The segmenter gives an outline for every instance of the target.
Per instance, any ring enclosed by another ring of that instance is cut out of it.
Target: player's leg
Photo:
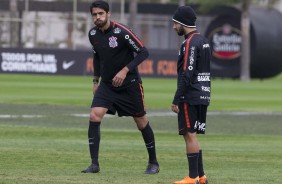
[[[196,132],[190,133],[192,132],[187,132],[184,136],[186,146],[186,150],[188,162],[189,168],[189,177],[191,178],[195,178],[199,176],[198,171],[198,165],[199,149],[200,149],[198,141]]]
[[[91,159],[91,165],[86,169],[81,172],[85,173],[96,173],[100,171],[98,157],[99,153],[100,137],[100,127],[101,121],[108,109],[100,107],[92,107],[91,110],[89,121],[88,136],[89,148]]]
[[[185,141],[188,166],[189,170],[188,171],[188,176],[187,176],[182,180],[174,182],[174,184],[185,184],[189,183],[194,184],[199,184],[198,163],[199,152],[200,146],[197,137],[197,130],[193,129],[195,128],[195,123],[197,120],[197,109],[195,106],[191,106],[186,103],[180,103],[178,106],[179,110],[178,117],[179,135],[183,135]]]
[[[145,173],[146,174],[155,174],[159,172],[159,165],[156,157],[156,153],[155,142],[154,133],[149,123],[146,115],[145,115],[141,117],[133,117],[136,124],[138,128],[142,134],[143,139],[145,143],[149,157],[148,165],[146,170]]]
[[[145,144],[146,145],[149,157],[149,161],[148,166],[145,172],[147,174],[154,174],[158,172],[159,170],[159,166],[157,161],[156,154],[154,134],[152,129],[148,121],[144,105],[144,94],[142,84],[138,81],[133,81],[128,88],[127,88],[123,91],[115,94],[115,99],[114,103],[118,114],[120,116],[132,116],[138,128],[142,134]]]
[[[102,120],[104,116],[108,111],[110,108],[112,113],[114,113],[114,109],[112,109],[112,99],[114,96],[109,88],[105,84],[101,82],[99,86],[99,87],[95,93],[95,95],[92,100],[91,109],[89,120],[88,139],[89,145],[89,149],[92,163],[91,164],[88,168],[82,171],[82,172],[87,173],[94,173],[99,172],[100,168],[99,167],[98,154],[99,156],[100,135],[100,125]]]
[[[198,118],[199,122],[197,127],[198,129],[198,133],[203,134],[205,134],[206,120],[207,110],[207,106],[205,105],[199,105],[198,108]],[[206,176],[204,171],[203,160],[203,155],[201,147],[200,146],[198,161],[198,171],[200,180],[200,184],[208,184],[208,180]]]

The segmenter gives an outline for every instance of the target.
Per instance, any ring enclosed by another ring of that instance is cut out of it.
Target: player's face
[[[185,31],[182,25],[178,23],[174,22],[173,23],[173,29],[176,31],[179,36],[183,36],[185,33]]]
[[[106,25],[109,20],[110,13],[108,11],[108,14],[105,10],[98,8],[93,8],[92,11],[92,16],[94,24],[99,28],[102,28]]]

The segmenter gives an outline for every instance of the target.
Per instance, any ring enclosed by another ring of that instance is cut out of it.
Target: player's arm
[[[176,92],[174,97],[173,104],[177,105],[181,96],[184,96],[185,92],[185,90],[190,84],[192,80],[193,74],[196,68],[197,49],[197,45],[192,42],[186,42],[185,45],[185,49],[181,48],[181,50],[185,50],[185,52],[183,58],[183,63],[182,72],[178,77],[177,91]]]
[[[146,59],[148,58],[149,54],[149,53],[147,49],[140,40],[135,34],[132,33],[127,35],[129,35],[129,38],[125,40],[128,46],[132,51],[136,53],[136,55],[132,61],[127,65],[127,69],[128,67],[129,71],[131,71],[133,70]]]
[[[95,51],[93,47],[93,64],[94,68],[93,79],[93,94],[95,93],[98,87],[100,78],[100,63],[98,54]]]
[[[98,85],[99,85],[100,73],[100,61],[99,56],[94,47],[94,42],[93,44],[94,39],[93,35],[96,35],[94,34],[93,33],[94,29],[91,29],[88,34],[89,42],[91,43],[93,51],[93,65],[94,69],[93,78],[93,95],[97,89]]]
[[[136,53],[136,55],[132,61],[120,71],[119,71],[113,79],[113,85],[117,87],[122,85],[124,79],[125,79],[128,72],[133,70],[137,68],[137,66],[141,63],[149,56],[149,52],[148,51],[144,46],[143,44],[135,34],[125,26],[119,24],[119,25],[122,29],[122,33],[121,33],[125,43],[129,49]]]
[[[149,54],[147,49],[144,47],[139,49],[138,50],[137,55],[135,57],[130,63],[117,73],[113,79],[113,85],[117,87],[122,85],[124,79],[125,79],[128,72],[133,70],[148,57]]]

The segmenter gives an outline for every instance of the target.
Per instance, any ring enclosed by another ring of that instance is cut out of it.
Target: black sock
[[[198,176],[198,157],[199,153],[191,153],[187,154],[187,155],[189,167],[189,176],[190,178],[194,178]]]
[[[93,164],[95,164],[99,166],[98,157],[99,152],[100,136],[100,122],[91,122],[90,120],[89,125],[88,134],[89,148],[91,159]]]
[[[201,177],[205,175],[203,167],[202,152],[202,150],[199,151],[198,164],[198,169],[199,177]]]
[[[149,158],[149,163],[159,164],[158,163],[156,157],[156,152],[155,145],[154,134],[152,129],[149,124],[149,121],[145,128],[141,130],[142,135],[148,152]]]

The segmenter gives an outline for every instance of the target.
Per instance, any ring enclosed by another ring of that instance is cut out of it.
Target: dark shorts
[[[118,113],[118,116],[124,116],[141,117],[145,115],[146,113],[144,105],[144,94],[142,84],[138,81],[137,80],[127,85],[129,86],[122,88],[124,89],[115,89],[112,87],[101,82],[93,98],[91,107],[103,107],[108,109],[107,114],[114,114]]]
[[[191,132],[192,133],[196,132],[199,134],[205,134],[206,120],[207,109],[207,105],[189,105],[189,104],[185,102],[183,103],[179,103],[178,106],[179,110],[178,117],[178,121],[179,135],[183,135],[187,132]]]

